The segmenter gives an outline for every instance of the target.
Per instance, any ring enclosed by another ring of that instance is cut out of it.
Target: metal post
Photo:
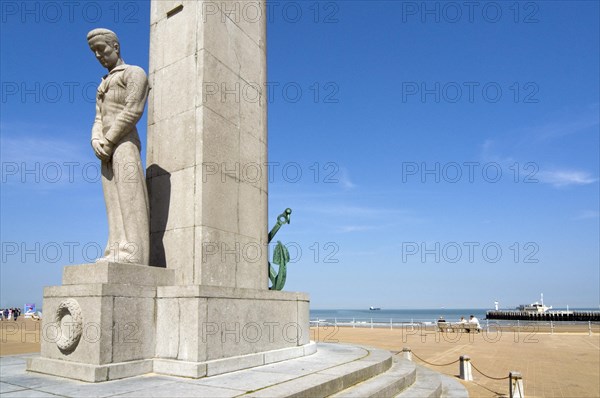
[[[390,318],[390,330],[393,330],[393,325],[392,318]]]
[[[470,359],[470,357],[466,355],[462,355],[464,356],[460,356],[460,379],[467,381],[473,381],[471,364]]]
[[[355,328],[355,318],[353,318],[353,328]]]
[[[320,332],[320,324],[317,317],[315,333],[315,341],[319,342]]]
[[[512,371],[509,374],[509,398],[525,398],[522,376],[520,372]]]
[[[337,318],[334,318],[334,324],[337,328]]]
[[[593,335],[592,334],[592,328],[591,321],[588,321],[589,336]]]
[[[554,327],[553,322],[551,319],[550,324],[551,330],[551,334],[553,334]]]
[[[410,361],[412,361],[412,352],[410,348],[408,347],[404,347],[402,351],[402,355],[404,359],[406,359]]]

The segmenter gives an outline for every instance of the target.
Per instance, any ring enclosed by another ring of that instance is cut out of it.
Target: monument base
[[[63,286],[46,287],[44,291],[44,317],[42,323],[41,357],[29,360],[27,370],[92,382],[124,378],[151,372],[196,378],[219,374],[312,354],[317,347],[309,342],[309,299],[307,294],[264,290],[230,288],[211,286],[174,286],[175,274],[173,270],[132,264],[102,263],[64,267]]]
[[[204,362],[191,362],[176,360],[155,358],[147,360],[133,361],[103,365],[94,365],[47,358],[27,358],[27,370],[33,372],[68,378],[88,382],[100,382],[121,379],[151,373],[193,378],[199,378],[217,375],[283,361],[313,354],[318,350],[315,342],[311,342],[303,346],[282,349]]]
[[[188,362],[184,361],[155,358],[153,362],[154,366],[153,371],[155,373],[182,377],[199,378],[212,376],[269,364],[310,355],[315,353],[317,349],[316,342],[311,342],[303,346],[274,350],[253,354],[238,356],[217,360],[202,362]]]
[[[41,357],[39,358],[27,358],[27,371],[35,372],[88,382],[98,382],[121,379],[136,376],[153,372],[153,360],[148,360],[132,361],[102,365],[95,365]]]

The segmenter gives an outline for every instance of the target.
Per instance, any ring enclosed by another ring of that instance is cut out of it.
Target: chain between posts
[[[446,364],[435,364],[427,361],[417,355],[413,352],[411,350],[412,355],[413,355],[418,359],[423,362],[432,366],[441,366],[439,367],[448,366],[457,363],[460,359],[454,361]]]
[[[460,357],[459,359],[449,363],[443,364],[437,364],[427,361],[420,357],[412,351],[411,352],[413,356],[414,356],[421,361],[429,365],[434,366],[441,366],[439,367],[448,366],[454,364],[460,361]],[[478,372],[485,377],[495,380],[505,380],[509,378],[511,377],[509,376],[503,377],[497,378],[499,377],[493,377],[486,374],[480,370],[474,365],[472,361],[469,362],[471,362],[471,366]],[[398,352],[396,355],[400,354],[402,352]]]
[[[499,378],[490,376],[484,373],[480,370],[471,362],[471,366],[478,372],[485,377],[486,377],[493,380],[505,380],[510,378],[510,375],[505,377],[501,377]]]

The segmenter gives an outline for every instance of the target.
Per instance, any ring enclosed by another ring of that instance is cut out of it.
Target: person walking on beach
[[[14,308],[13,311],[13,319],[16,323],[19,314],[18,311],[18,309]]]

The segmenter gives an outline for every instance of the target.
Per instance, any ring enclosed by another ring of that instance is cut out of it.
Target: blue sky
[[[310,292],[313,308],[365,308],[373,304],[385,308],[491,307],[496,299],[504,308],[536,300],[543,291],[547,303],[559,307],[596,307],[600,304],[599,243],[599,2],[474,2],[471,9],[459,2],[351,1],[271,2],[268,29],[268,76],[273,88],[269,112],[269,160],[274,163],[269,190],[269,228],[284,208],[293,208],[292,223],[280,231],[277,238],[288,243],[294,261],[289,267],[286,289]],[[149,2],[37,2],[2,2],[1,43],[1,153],[2,157],[0,306],[22,306],[26,301],[41,304],[42,286],[60,284],[63,265],[85,263],[105,242],[107,230],[101,186],[96,177],[97,163],[89,144],[95,86],[104,72],[89,50],[84,35],[98,25],[115,30],[121,38],[124,60],[148,70]],[[146,117],[137,126],[145,142]]]

